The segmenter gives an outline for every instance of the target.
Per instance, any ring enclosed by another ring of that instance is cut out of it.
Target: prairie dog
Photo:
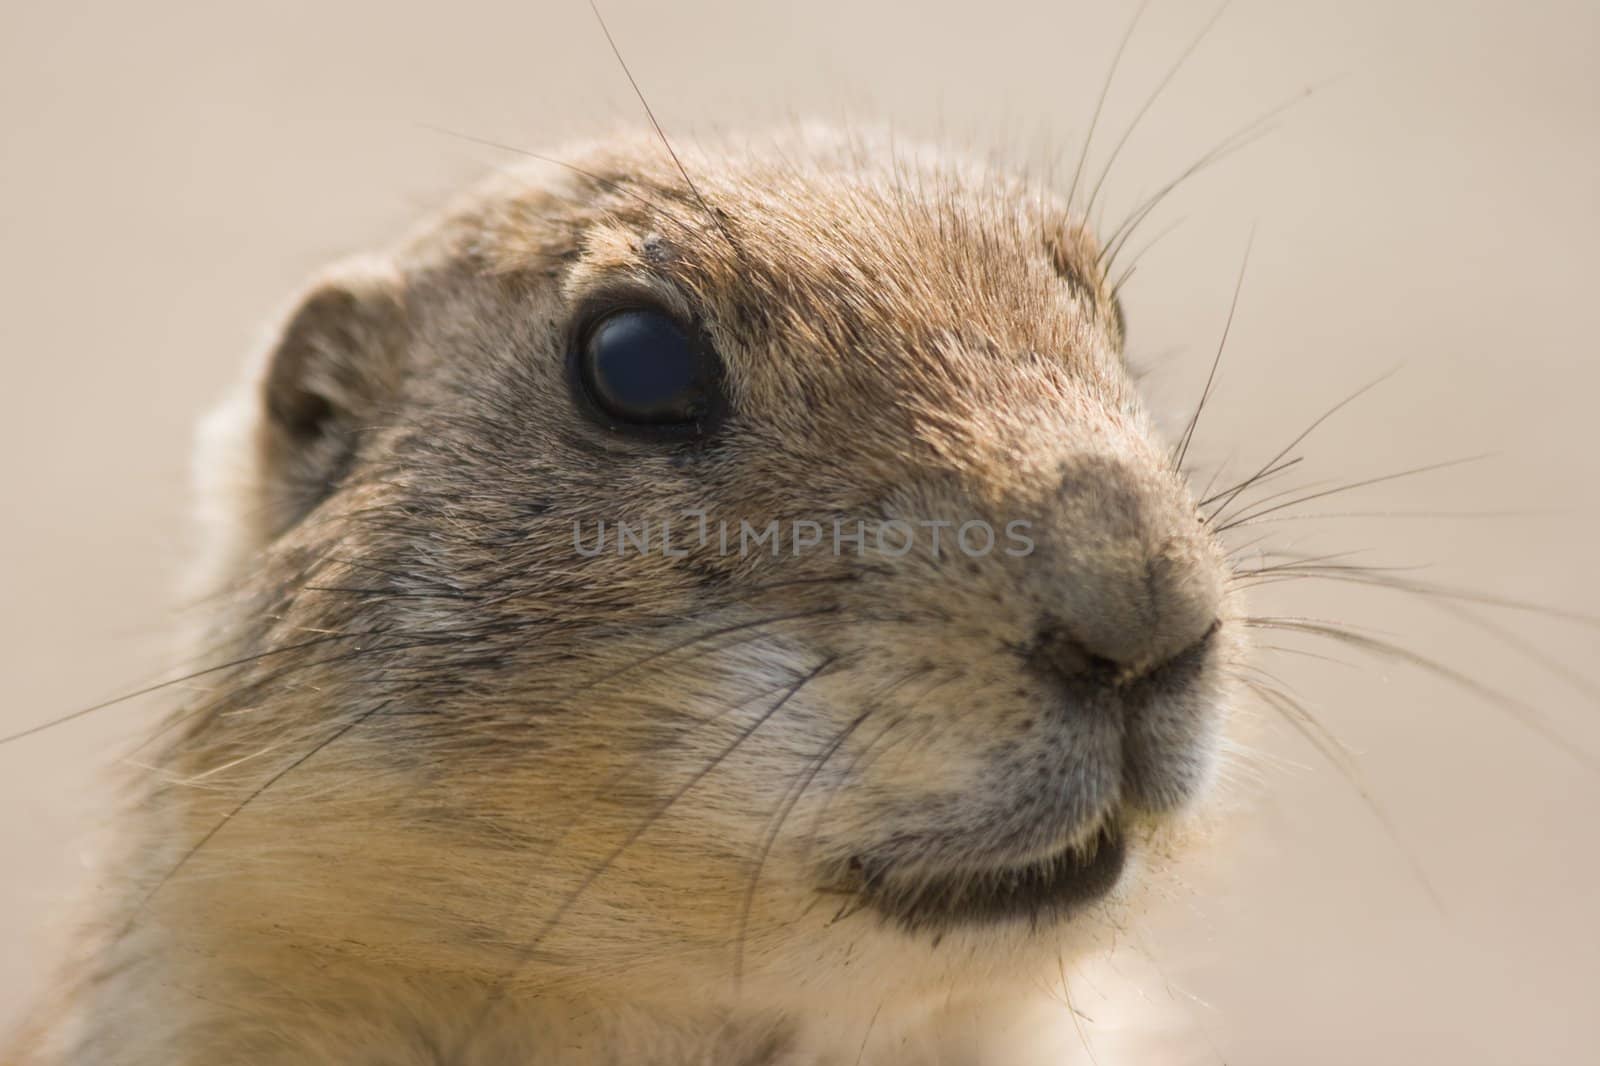
[[[226,591],[201,648],[219,663],[149,744],[156,771],[126,820],[125,897],[107,911],[93,963],[29,1064],[720,1064],[976,1062],[940,1034],[955,1026],[975,1047],[1035,1006],[1064,958],[1094,948],[1213,775],[1244,638],[1227,560],[1141,405],[1122,358],[1123,324],[1094,235],[1048,191],[943,154],[814,130],[679,163],[652,137],[626,137],[494,178],[390,251],[337,266],[306,290],[237,397],[207,425],[202,491],[215,525],[209,569]]]

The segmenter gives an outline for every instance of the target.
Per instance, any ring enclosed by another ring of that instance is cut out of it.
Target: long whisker
[[[1336,79],[1310,86],[1245,123],[1222,139],[1219,143],[1136,207],[1118,227],[1105,237],[1101,258],[1108,271],[1133,233],[1164,199],[1190,179],[1258,140],[1272,129],[1272,121],[1281,114],[1309,98]]]
[[[1264,483],[1302,463],[1305,457],[1295,456],[1259,470],[1256,473],[1213,495],[1211,491],[1220,475],[1220,469],[1198,495],[1197,509],[1203,507],[1212,499],[1230,493],[1236,489],[1243,491]]]
[[[837,606],[826,606],[717,627],[654,651],[609,672],[583,689],[602,683],[610,683],[619,677],[666,657],[722,636],[743,632],[777,623],[817,618],[840,613]],[[757,640],[763,634],[757,634]]]
[[[1269,507],[1252,510],[1246,508],[1243,513],[1229,519],[1216,527],[1216,532],[1220,534],[1249,523],[1259,518],[1305,503],[1362,488],[1480,461],[1490,456],[1485,453],[1424,465],[1393,473],[1360,480],[1332,488],[1304,495]]]
[[[1600,701],[1600,686],[1559,659],[1544,652],[1505,627],[1496,624],[1461,605],[1467,604],[1530,612],[1591,627],[1600,627],[1600,618],[1544,605],[1394,577],[1390,571],[1367,567],[1325,567],[1312,564],[1286,563],[1272,568],[1268,578],[1275,580],[1324,580],[1377,588],[1404,593],[1420,599],[1437,609],[1490,634],[1505,645],[1546,670],[1589,699]]]
[[[603,176],[561,159],[506,143],[468,133],[426,123],[417,123],[420,127],[434,133],[531,159],[564,169],[606,189],[629,197],[653,211],[659,211],[671,217],[678,217],[668,204],[644,195],[640,190]]]
[[[744,255],[743,250],[730,233],[720,215],[713,210],[688,172],[666,134],[622,54],[595,0],[589,0],[591,9],[609,46],[653,128],[696,201],[712,224],[716,227],[733,251],[742,259]]]
[[[1538,614],[1600,629],[1600,616],[1513,597],[1501,596],[1439,584],[1389,576],[1396,568],[1354,567],[1343,569],[1316,566],[1318,560],[1331,557],[1308,556],[1303,558],[1287,552],[1267,553],[1273,557],[1284,556],[1294,560],[1277,568],[1281,570],[1297,566],[1308,567],[1304,576],[1382,586],[1419,595]]]
[[[1279,711],[1284,720],[1340,772],[1380,824],[1393,843],[1406,859],[1419,883],[1441,913],[1445,911],[1443,900],[1422,868],[1413,851],[1404,844],[1388,812],[1374,797],[1347,748],[1326,730],[1304,706],[1281,689],[1246,677],[1240,677],[1241,681],[1270,706]]]
[[[1270,558],[1284,557],[1290,561],[1275,563],[1264,563],[1256,567],[1236,570],[1233,576],[1240,579],[1248,579],[1294,572],[1303,569],[1321,568],[1362,573],[1368,572],[1422,569],[1415,566],[1374,566],[1363,564],[1340,564],[1339,560],[1352,558],[1362,553],[1358,549],[1314,555],[1303,555],[1273,551],[1262,553],[1263,557]]]
[[[149,889],[136,906],[121,934],[124,935],[160,891],[214,838],[242,811],[278,782],[329,746],[390,705],[393,701],[384,701],[351,719],[306,751],[275,772],[228,811],[206,832],[191,845],[174,865]]]
[[[1593,772],[1600,773],[1600,760],[1561,735],[1537,709],[1432,658],[1396,644],[1329,623],[1303,619],[1262,617],[1245,619],[1244,624],[1251,627],[1276,629],[1319,636],[1424,670],[1482,698],[1503,710],[1514,720]]]
[[[1186,219],[1180,216],[1157,232],[1139,250],[1135,252],[1122,272],[1110,285],[1111,296],[1114,300],[1119,297],[1127,283],[1131,280],[1141,260],[1165,238],[1183,225]]]
[[[1600,701],[1600,685],[1555,657],[1545,653],[1507,628],[1496,624],[1459,605],[1441,602],[1429,591],[1422,596],[1432,606],[1490,634],[1525,657],[1543,667],[1591,700]]]
[[[897,735],[897,741],[907,735],[900,727],[905,719],[899,715],[891,715],[880,730],[859,747],[840,771],[840,780],[825,797],[815,816],[803,850],[809,850],[815,846],[827,813],[844,782],[856,777],[880,757],[883,752],[893,747],[893,743],[879,746],[891,734]],[[874,696],[874,702],[881,707],[889,695],[901,689],[907,684],[932,672],[928,667],[907,674]],[[924,701],[947,681],[939,681],[919,694],[919,699]]]
[[[1200,398],[1178,446],[1173,468],[1181,471],[1191,442],[1202,412],[1211,392],[1237,308],[1254,235],[1252,230],[1251,237],[1246,243],[1223,331]]]
[[[546,936],[555,929],[587,890],[688,793],[715,770],[766,723],[781,711],[800,691],[827,671],[838,661],[836,656],[830,656],[791,685],[776,702],[736,735],[733,741],[720,750],[652,811],[566,896],[525,945],[517,962],[492,985],[485,998],[484,1013],[488,1011],[503,993],[507,982],[526,962]]]
[[[1075,198],[1076,191],[1091,148],[1095,131],[1121,59],[1150,0],[1141,0],[1136,9],[1114,53],[1095,105],[1066,200],[1069,211]]]
[[[1332,416],[1371,390],[1395,375],[1399,371],[1398,366],[1377,377],[1335,404],[1311,423],[1267,462],[1253,475],[1234,487],[1217,495],[1222,498],[1214,513],[1220,513],[1242,492],[1261,479],[1266,472],[1274,467]],[[1213,497],[1200,500],[1200,507],[1210,506],[1217,499]]]
[[[1231,0],[1224,0],[1183,50],[1139,109],[1121,137],[1113,147],[1106,160],[1099,176],[1090,192],[1085,208],[1085,216],[1091,212],[1101,190],[1109,176],[1120,153],[1154,104],[1223,15]]]
[[[869,1021],[862,1039],[854,1065],[861,1066],[870,1038],[885,1004],[880,1002]]]
[[[1190,1004],[1196,1004],[1211,1010],[1212,1005],[1188,990],[1174,984],[1167,971],[1142,935],[1134,929],[1134,936],[1141,951],[1155,968],[1170,998],[1185,1004],[1185,1013],[1207,1043],[1219,1066],[1227,1066],[1227,1061],[1208,1028],[1192,1009]]]
[[[1063,999],[1080,1045],[1089,1059],[1091,1066],[1100,1066],[1099,1060],[1082,1025],[1083,1016],[1073,1003],[1063,956],[1058,952],[1058,966],[1062,989]]]
[[[820,772],[848,739],[877,709],[875,705],[871,705],[838,732],[829,744],[815,757],[798,777],[798,784],[791,786],[780,800],[776,814],[764,839],[742,900],[733,971],[735,987],[742,981],[745,943],[751,914],[762,871],[780,832],[792,811]]]
[[[1438,520],[1524,519],[1546,513],[1537,511],[1513,509],[1498,510],[1396,510],[1337,511],[1322,511],[1288,515],[1252,521],[1250,525],[1254,527],[1294,522],[1318,521],[1328,519],[1415,519]]]
[[[358,639],[361,635],[332,634],[248,655],[141,688],[0,737],[0,745],[8,744],[82,718],[120,704],[204,677],[251,664],[260,660],[290,653],[341,640]]]

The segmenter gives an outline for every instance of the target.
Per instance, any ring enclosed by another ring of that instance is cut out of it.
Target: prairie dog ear
[[[355,458],[363,430],[390,409],[403,379],[407,329],[402,280],[393,266],[380,259],[361,259],[342,264],[320,277],[302,298],[273,342],[259,386],[258,449],[269,537],[283,532],[334,491]]]

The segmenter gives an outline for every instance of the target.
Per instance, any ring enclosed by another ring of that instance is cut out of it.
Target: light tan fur
[[[804,1063],[1019,1062],[1061,965],[1098,946],[1212,770],[1229,693],[1220,664],[1242,653],[1222,557],[1143,411],[1121,356],[1121,325],[1092,237],[1055,197],[1023,181],[931,151],[812,131],[687,155],[692,187],[656,140],[633,135],[499,175],[387,254],[349,263],[311,286],[238,397],[208,428],[203,491],[216,516],[207,571],[227,589],[200,649],[225,667],[196,678],[143,756],[156,764],[126,819],[126,853],[92,960],[44,1048],[16,1061],[81,1066],[331,1063],[567,1066]],[[650,300],[702,325],[725,363],[733,416],[713,445],[689,451],[612,437],[576,412],[565,370],[573,315],[600,294]],[[926,931],[900,926],[853,900],[853,860],[892,852],[893,878],[1030,860],[1087,842],[1112,822],[1126,829],[1137,861],[1110,899],[1049,919]],[[725,555],[685,538],[688,554],[579,555],[573,526],[690,513],[761,528],[774,519],[863,521],[866,551]],[[1083,706],[1034,666],[1042,625],[1134,673],[1183,652],[1219,618],[1205,661],[1135,713]],[[872,531],[893,520],[1027,521],[1036,550],[1024,556],[881,552]]]

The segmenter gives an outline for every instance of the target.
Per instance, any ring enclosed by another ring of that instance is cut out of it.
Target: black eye
[[[578,384],[604,419],[616,429],[625,425],[650,430],[705,432],[721,408],[721,368],[715,354],[704,341],[670,315],[656,309],[634,308],[611,311],[587,326],[581,335],[575,357]]]

